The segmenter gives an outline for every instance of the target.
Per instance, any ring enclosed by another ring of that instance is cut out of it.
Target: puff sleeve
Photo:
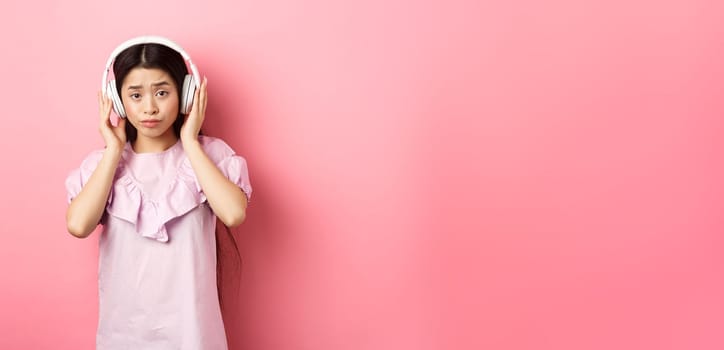
[[[80,192],[87,182],[101,160],[103,156],[103,150],[97,150],[90,153],[81,163],[80,167],[70,172],[66,179],[65,184],[67,195],[67,202],[70,203]],[[111,203],[110,195],[108,202]]]
[[[225,177],[238,186],[246,194],[248,203],[251,201],[252,189],[249,176],[247,162],[245,158],[237,154],[229,145],[219,138],[205,136],[201,136],[200,139],[206,153],[209,157],[216,165]]]

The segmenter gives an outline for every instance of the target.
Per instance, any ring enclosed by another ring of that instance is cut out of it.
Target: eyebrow
[[[153,83],[151,86],[153,87],[164,86],[168,86],[172,85],[168,82],[166,81],[162,81],[161,82]],[[131,85],[133,86],[129,86],[128,89],[129,90],[141,89],[142,87],[142,85]]]

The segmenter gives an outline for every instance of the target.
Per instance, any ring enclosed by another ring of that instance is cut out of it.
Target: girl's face
[[[179,98],[174,80],[168,73],[161,69],[153,68],[142,68],[138,67],[131,70],[123,81],[120,94],[127,116],[127,120],[137,129],[139,138],[160,139],[175,138],[172,126],[179,113]]]

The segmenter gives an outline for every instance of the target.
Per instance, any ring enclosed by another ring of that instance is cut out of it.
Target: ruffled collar
[[[129,143],[124,150],[123,161],[119,163],[107,210],[110,215],[133,224],[137,233],[160,242],[168,242],[169,236],[165,225],[173,219],[184,215],[207,200],[203,193],[188,159],[185,155],[180,140],[176,144],[164,151],[152,153],[135,153]],[[149,157],[164,156],[169,154],[183,157],[175,177],[155,200],[142,190],[140,182],[134,178],[126,164],[131,157]]]

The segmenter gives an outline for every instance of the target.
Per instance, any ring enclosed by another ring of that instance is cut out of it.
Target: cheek
[[[124,107],[126,112],[127,117],[127,121],[129,121],[135,126],[137,126],[137,122],[139,122],[144,113],[143,105],[139,103],[130,102],[124,103]]]
[[[129,121],[133,122],[136,117],[138,113],[136,110],[135,106],[131,103],[125,103],[124,101],[123,106],[126,113],[126,119]]]
[[[161,103],[164,109],[165,109],[170,112],[179,108],[179,101],[178,97],[174,96],[163,100]]]

